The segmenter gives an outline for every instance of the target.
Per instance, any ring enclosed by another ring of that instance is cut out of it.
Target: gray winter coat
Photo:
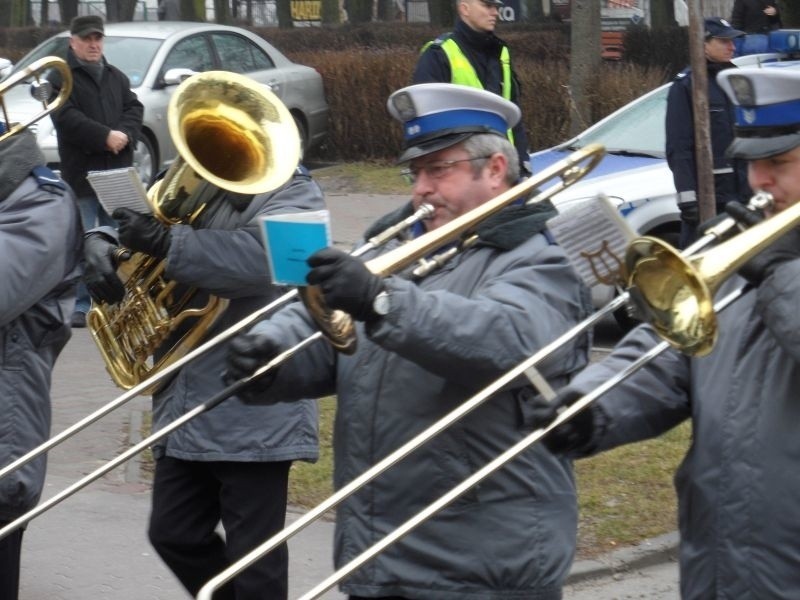
[[[800,482],[797,471],[800,448],[800,310],[800,259],[782,264],[771,277],[719,315],[719,338],[711,355],[692,359],[671,350],[597,401],[595,415],[599,430],[595,441],[598,451],[634,441],[657,436],[686,419],[692,418],[693,442],[675,477],[679,506],[681,589],[683,599],[723,598],[732,600],[796,598],[800,589],[800,519],[798,513]],[[657,343],[651,328],[643,326],[630,333],[607,359],[583,371],[570,386],[586,392]],[[736,276],[717,296],[721,297],[743,281]]]
[[[585,316],[585,292],[561,249],[539,233],[507,251],[485,245],[473,247],[418,283],[393,275],[385,280],[392,302],[389,314],[366,327],[358,325],[358,351],[352,356],[336,355],[327,343],[319,343],[281,367],[267,401],[338,393],[338,407],[334,433],[335,487],[340,488]],[[535,446],[362,568],[342,585],[343,592],[354,595],[456,600],[487,598],[558,598],[573,557],[576,531],[575,489],[570,463]],[[335,561],[340,568],[524,436],[515,385],[494,397],[340,505],[336,520]],[[291,307],[254,328],[289,344],[313,331],[302,308]],[[583,339],[541,367],[556,388],[587,362],[587,340]]]
[[[73,194],[52,172],[38,172],[38,180],[30,171],[45,162],[33,135],[26,130],[0,143],[0,291],[0,446],[0,463],[5,466],[45,441],[50,435],[51,406],[50,401],[51,372],[56,358],[70,337],[70,319],[74,308],[82,241],[80,220]],[[41,494],[45,476],[46,460],[44,455],[0,480],[0,521],[12,520],[35,506]]]
[[[298,173],[280,190],[250,199],[226,194],[209,185],[204,192],[213,198],[194,229],[188,225],[171,226],[166,278],[230,300],[229,306],[215,325],[207,333],[209,339],[284,293],[286,289],[272,285],[257,217],[261,215],[324,209],[323,195],[317,184],[307,175]],[[233,397],[179,428],[157,445],[156,456],[165,454],[179,459],[199,461],[282,461],[297,459],[315,460],[318,456],[316,401],[312,400],[269,406],[248,405]],[[159,429],[176,419],[224,388],[222,377],[228,345],[224,343],[184,366],[165,389],[154,396],[154,422]],[[205,296],[201,296],[198,304],[205,304]],[[172,347],[171,339],[163,347]]]

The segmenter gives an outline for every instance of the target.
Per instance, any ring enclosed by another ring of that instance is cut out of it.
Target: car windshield
[[[633,102],[613,118],[594,127],[581,134],[570,144],[570,148],[581,148],[592,143],[602,143],[609,153],[652,156],[663,158],[665,154],[665,126],[666,100],[669,86],[665,86],[648,96]]]
[[[163,40],[146,38],[118,37],[106,36],[104,47],[104,55],[108,62],[123,71],[130,80],[131,88],[135,88],[140,85],[147,70]],[[25,68],[34,61],[46,56],[55,55],[65,59],[69,37],[58,37],[50,40],[27,56],[14,67],[14,73]]]

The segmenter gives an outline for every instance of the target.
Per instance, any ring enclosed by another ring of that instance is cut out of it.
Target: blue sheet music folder
[[[281,285],[306,286],[306,276],[309,270],[307,259],[313,253],[331,245],[329,214],[327,210],[268,215],[260,217],[269,267],[273,282]]]

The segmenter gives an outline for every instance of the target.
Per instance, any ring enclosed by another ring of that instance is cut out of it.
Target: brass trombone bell
[[[72,76],[70,68],[64,60],[55,56],[48,56],[35,61],[24,69],[12,75],[0,84],[0,109],[3,119],[7,126],[7,131],[0,136],[0,142],[20,132],[62,106],[67,100],[72,90]],[[42,104],[42,110],[26,121],[21,123],[11,123],[3,98],[9,89],[17,85],[25,84],[33,77],[31,85],[32,96]],[[60,73],[61,79],[61,87],[57,96],[51,100],[49,98],[52,87],[50,83],[41,77],[50,69],[54,69]]]
[[[673,247],[659,239],[646,236],[633,241],[628,248],[625,261],[628,278],[628,287],[632,297],[645,318],[662,338],[681,351],[692,356],[706,356],[713,349],[718,333],[717,322],[713,307],[713,297],[722,283],[740,267],[800,223],[800,201],[792,206],[705,252],[687,259],[682,257]]]

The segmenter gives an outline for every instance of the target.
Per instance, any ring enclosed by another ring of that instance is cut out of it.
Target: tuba
[[[285,106],[267,87],[241,75],[225,72],[209,71],[191,77],[182,82],[171,98],[167,113],[169,132],[179,154],[165,175],[148,190],[147,200],[155,217],[165,224],[192,224],[207,206],[198,204],[196,189],[205,181],[230,192],[245,194],[265,193],[278,188],[290,178],[300,160],[300,139],[293,117]],[[100,352],[111,378],[121,388],[130,389],[190,352],[227,307],[228,301],[211,295],[204,306],[196,307],[197,289],[184,289],[164,277],[165,261],[140,253],[134,253],[126,260],[120,260],[117,272],[125,287],[124,299],[113,305],[95,302],[87,315],[87,326]],[[179,327],[186,330],[170,348],[161,347]],[[147,395],[161,386],[155,385],[141,391]],[[121,249],[116,255],[121,258],[130,253]]]

